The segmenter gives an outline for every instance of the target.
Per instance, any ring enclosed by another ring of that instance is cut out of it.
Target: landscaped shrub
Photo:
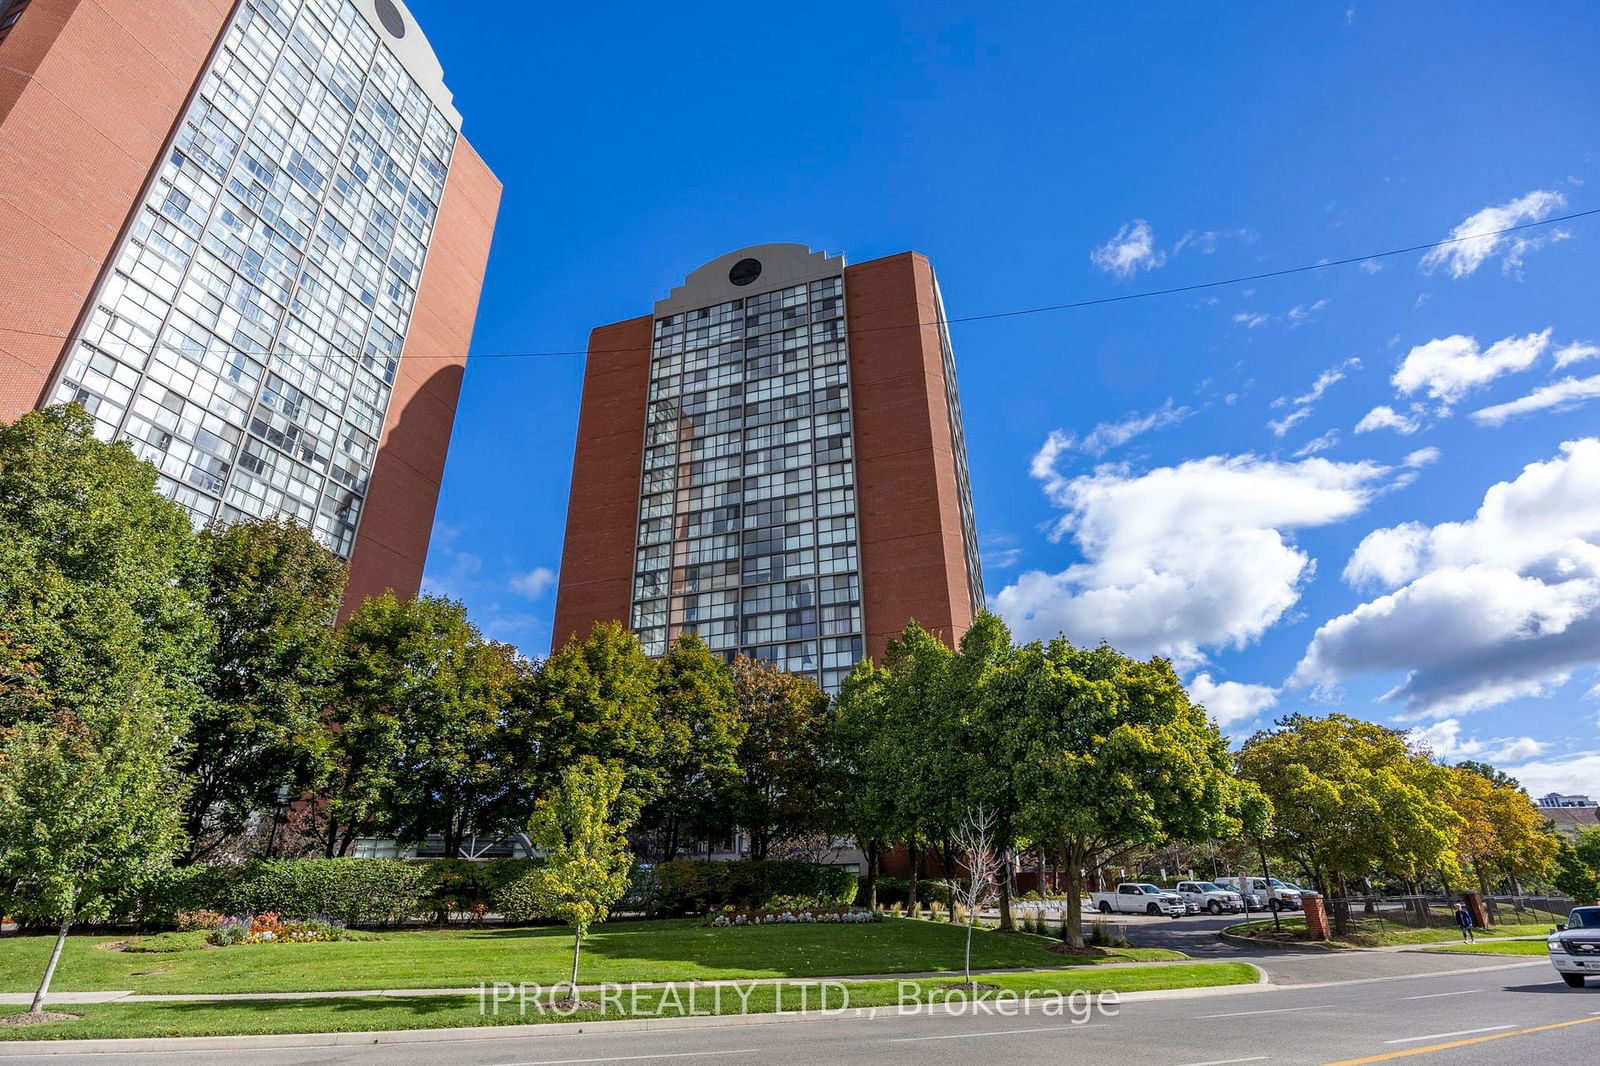
[[[519,876],[497,887],[491,903],[492,908],[503,916],[507,922],[520,924],[538,921],[549,917],[541,907],[538,886],[540,875],[538,871],[530,867]]]
[[[534,859],[498,859],[487,862],[478,862],[462,859],[426,859],[410,861],[411,865],[422,871],[423,883],[422,897],[424,910],[445,921],[451,913],[473,914],[497,908],[494,903],[501,889],[520,878],[537,865]]]
[[[910,880],[906,878],[887,876],[880,876],[877,885],[877,896],[880,907],[898,903],[909,907]],[[919,879],[917,889],[918,903],[925,905],[935,901],[947,907],[952,903],[949,886],[941,882],[925,879]]]
[[[321,860],[263,860],[245,865],[225,909],[234,914],[275,913],[302,917],[327,914],[350,925],[392,925],[424,913],[424,870],[404,861],[372,859],[325,859]]]
[[[850,905],[857,893],[857,874],[843,868],[803,862],[770,860],[746,860],[726,863],[702,860],[679,860],[654,866],[652,873],[654,884],[650,910],[667,915],[702,913],[730,906],[741,909],[770,910],[775,900],[784,899],[790,904],[805,907],[835,908]]]

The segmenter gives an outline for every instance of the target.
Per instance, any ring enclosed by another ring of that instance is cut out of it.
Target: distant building
[[[773,662],[834,692],[864,655],[881,658],[889,642],[913,619],[953,645],[966,632],[984,599],[953,353],[935,273],[925,257],[910,252],[854,265],[795,244],[767,244],[729,253],[696,270],[648,315],[595,329],[587,365],[554,633],[557,645],[607,620],[629,624],[651,655],[660,655],[683,634],[697,632],[714,651]]]
[[[1542,797],[1537,800],[1537,806],[1545,808],[1588,808],[1595,807],[1596,803],[1586,795],[1576,794],[1561,794],[1553,792]]]

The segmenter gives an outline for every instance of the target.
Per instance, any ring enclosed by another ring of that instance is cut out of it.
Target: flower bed
[[[786,924],[866,924],[880,921],[881,915],[871,911],[830,908],[797,908],[778,911],[726,911],[716,914],[709,924],[718,928],[743,927],[761,925]]]
[[[352,939],[342,921],[316,916],[303,920],[285,921],[276,913],[268,912],[257,915],[228,918],[221,921],[206,939],[209,944],[220,947],[254,944],[288,943],[293,944],[322,943]]]

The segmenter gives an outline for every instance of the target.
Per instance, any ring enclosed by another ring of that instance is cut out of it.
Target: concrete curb
[[[143,1054],[239,1050],[304,1049],[471,1041],[763,1026],[828,1017],[864,1020],[890,1016],[900,1017],[961,1015],[969,1012],[969,1004],[931,1004],[904,1011],[896,1007],[853,1008],[844,1010],[785,1011],[760,1014],[585,1022],[564,1022],[441,1029],[251,1036],[78,1040],[32,1040],[0,1041],[0,1059],[10,1058],[99,1054]],[[1115,993],[1118,1004],[1263,993],[1279,990],[1260,966],[1246,962],[1258,975],[1255,983],[1197,988],[1155,990]]]

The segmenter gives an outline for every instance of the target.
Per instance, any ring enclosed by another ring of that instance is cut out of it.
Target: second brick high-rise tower
[[[835,690],[863,655],[881,657],[888,642],[912,619],[955,643],[984,602],[955,365],[937,280],[927,259],[911,252],[854,265],[795,244],[767,244],[732,252],[696,270],[649,315],[597,328],[590,343],[555,624],[557,644],[608,619],[627,623],[654,655],[684,632],[697,631],[715,650],[769,660]]]

